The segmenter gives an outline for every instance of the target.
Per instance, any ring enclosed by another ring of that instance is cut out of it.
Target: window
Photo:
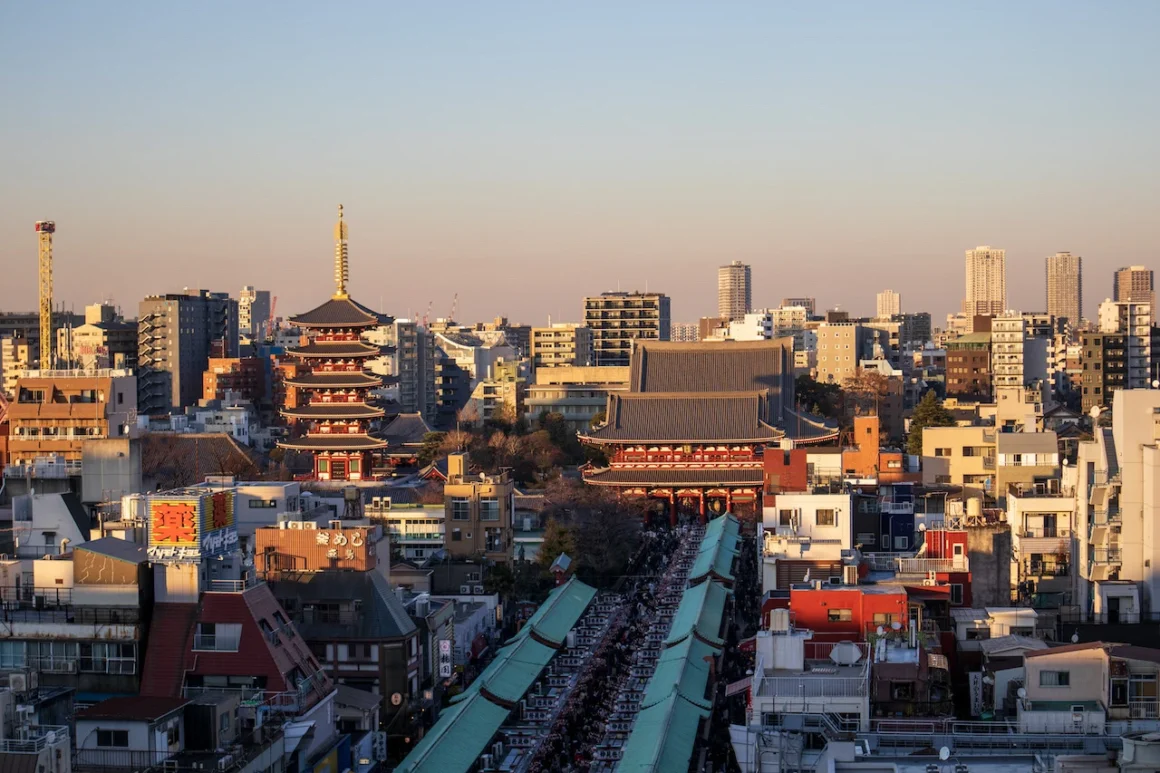
[[[950,603],[953,605],[963,605],[963,584],[950,584]]]
[[[1042,687],[1066,687],[1070,685],[1070,671],[1041,671],[1039,675],[1039,685]]]
[[[783,509],[779,511],[779,519],[778,526],[793,526],[794,516],[794,511],[791,509]]]
[[[103,730],[97,729],[97,746],[103,748],[127,748],[129,743],[127,730]]]
[[[936,448],[933,454],[937,457],[947,457],[951,456],[951,448]]]
[[[905,536],[894,537],[894,546],[895,550],[908,550],[909,542],[909,538]]]
[[[0,643],[0,669],[6,670],[13,669],[20,669],[24,668],[26,663],[24,642],[18,641],[4,641]]]
[[[987,640],[990,639],[990,630],[987,628],[977,628],[975,629],[969,629],[965,631],[965,639],[969,641]]]
[[[194,650],[229,652],[237,652],[239,647],[241,628],[241,623],[199,623],[195,635]]]
[[[110,674],[136,674],[137,655],[135,643],[95,642],[81,642],[80,647],[80,671],[89,673]]]
[[[495,498],[481,498],[479,502],[480,521],[499,521],[499,500]]]
[[[833,509],[820,509],[816,511],[816,526],[836,526],[836,511]]]
[[[888,626],[897,621],[897,615],[890,613],[875,613],[873,617],[873,623],[877,626]]]
[[[852,610],[848,609],[830,609],[828,612],[828,622],[847,622],[852,621]]]
[[[453,497],[451,500],[451,508],[452,520],[465,521],[470,520],[470,500],[465,497]]]
[[[462,540],[462,535],[460,529],[454,529],[452,532],[452,541],[457,542]]]
[[[276,500],[261,500],[250,498],[248,505],[249,509],[268,508],[274,508],[278,505]]]

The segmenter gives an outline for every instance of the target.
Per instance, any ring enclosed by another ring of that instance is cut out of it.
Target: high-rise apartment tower
[[[978,315],[998,316],[1005,311],[1007,298],[1006,287],[1005,250],[983,245],[965,252],[966,284],[966,294],[963,304],[963,312],[969,316]]]
[[[732,320],[743,318],[752,309],[751,279],[751,266],[734,260],[731,264],[719,267],[718,274],[718,316]]]
[[[1058,320],[1066,318],[1072,329],[1077,329],[1082,318],[1082,258],[1067,252],[1060,252],[1046,258],[1046,303],[1047,313]]]
[[[887,289],[877,294],[876,313],[876,318],[889,320],[894,316],[901,313],[901,298],[900,294],[892,290]]]
[[[1120,302],[1145,303],[1154,304],[1154,275],[1153,271],[1143,266],[1131,266],[1118,269],[1115,274],[1114,291],[1113,300]]]

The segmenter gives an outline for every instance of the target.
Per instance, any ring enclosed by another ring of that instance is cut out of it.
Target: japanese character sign
[[[150,545],[168,547],[197,547],[199,543],[197,501],[152,501],[150,509]]]

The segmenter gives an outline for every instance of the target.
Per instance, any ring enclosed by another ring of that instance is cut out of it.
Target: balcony
[[[1129,715],[1131,719],[1160,719],[1160,705],[1155,698],[1151,700],[1134,700],[1129,702]]]
[[[939,573],[962,572],[969,572],[969,559],[965,556],[950,558],[903,558],[897,559],[897,572],[901,575],[925,575],[932,572]]]
[[[69,727],[63,726],[38,725],[15,731],[22,737],[0,739],[0,753],[11,754],[39,754],[51,745],[60,741],[68,742],[69,736]]]
[[[7,478],[23,479],[27,478],[38,479],[53,479],[58,480],[81,476],[81,462],[74,460],[67,461],[62,459],[53,461],[39,460],[29,463],[13,464],[4,468],[3,475]],[[21,440],[25,438],[15,437],[14,440]],[[38,440],[42,438],[27,438],[31,440]],[[54,440],[59,438],[44,438]]]
[[[1122,552],[1120,548],[1094,548],[1091,552],[1091,563],[1100,565],[1109,564],[1118,565],[1122,563]]]

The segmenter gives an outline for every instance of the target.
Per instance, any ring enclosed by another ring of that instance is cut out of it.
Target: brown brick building
[[[947,358],[946,371],[946,394],[962,400],[989,401],[992,393],[991,352],[991,333],[978,332],[965,335],[946,343]]]

